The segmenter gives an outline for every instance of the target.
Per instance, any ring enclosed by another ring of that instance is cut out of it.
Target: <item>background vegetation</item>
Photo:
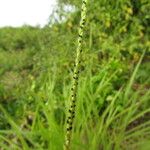
[[[82,150],[86,149],[93,150],[113,150],[125,149],[130,150],[149,150],[150,146],[149,142],[150,138],[150,111],[149,107],[150,103],[150,80],[149,76],[150,72],[150,27],[150,12],[149,14],[150,2],[147,0],[119,0],[115,1],[109,0],[90,0],[88,7],[88,17],[83,45],[84,49],[84,53],[82,60],[81,76],[79,86],[77,113],[73,135],[72,146],[72,150]],[[59,0],[55,13],[50,17],[50,21],[44,28],[25,26],[18,28],[6,27],[0,29],[0,149],[5,150],[21,150],[36,149],[40,150],[44,149],[57,150],[63,149],[64,136],[65,132],[64,129],[67,106],[68,106],[70,89],[71,85],[72,71],[74,64],[77,34],[79,25],[81,1],[77,0]],[[66,12],[66,6],[76,8],[73,12]]]

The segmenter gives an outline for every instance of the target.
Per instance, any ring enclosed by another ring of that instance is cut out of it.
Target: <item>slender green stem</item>
[[[68,150],[70,149],[70,145],[71,141],[72,131],[74,120],[76,109],[75,111],[76,105],[76,101],[77,91],[79,75],[80,66],[81,60],[82,49],[83,33],[84,28],[86,19],[86,14],[87,10],[86,6],[87,4],[87,0],[83,0],[82,3],[81,16],[80,25],[78,33],[78,40],[77,53],[75,61],[74,71],[73,76],[73,82],[71,90],[71,97],[69,109],[67,120],[66,127],[67,125],[66,130],[66,135],[64,147],[64,150]]]

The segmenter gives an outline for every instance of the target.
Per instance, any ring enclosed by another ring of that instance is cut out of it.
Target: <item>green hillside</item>
[[[109,0],[89,0],[88,5],[87,19],[84,37],[82,58],[80,71],[79,86],[77,96],[77,106],[75,122],[73,131],[72,146],[71,150],[149,150],[150,146],[149,142],[150,138],[150,76],[149,78],[150,70],[150,14],[149,12],[150,4],[149,0],[119,0],[115,1]],[[81,9],[81,1],[77,0],[58,0],[58,4],[57,11],[51,16],[48,24],[42,28],[38,27],[33,27],[26,25],[19,28],[14,28],[10,27],[0,28],[0,150],[62,150],[64,141],[65,131],[65,122],[70,96],[71,83],[76,53],[78,31]],[[65,12],[65,6],[75,8],[75,12]]]

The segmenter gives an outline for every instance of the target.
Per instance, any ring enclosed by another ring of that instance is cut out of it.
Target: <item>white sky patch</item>
[[[56,4],[56,0],[0,0],[0,27],[9,26],[17,27],[25,24],[29,25],[34,26],[38,25],[43,26],[47,23],[48,23],[48,19],[54,8]]]

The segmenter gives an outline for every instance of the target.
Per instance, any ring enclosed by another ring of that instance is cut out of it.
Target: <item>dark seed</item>
[[[82,38],[82,35],[79,34],[79,37]]]
[[[86,2],[84,0],[83,3],[84,4],[86,5]]]
[[[80,25],[80,28],[83,29],[83,27],[84,26]]]
[[[69,129],[71,128],[67,128],[67,131],[71,130]]]
[[[79,44],[80,43],[83,41],[79,40]]]

